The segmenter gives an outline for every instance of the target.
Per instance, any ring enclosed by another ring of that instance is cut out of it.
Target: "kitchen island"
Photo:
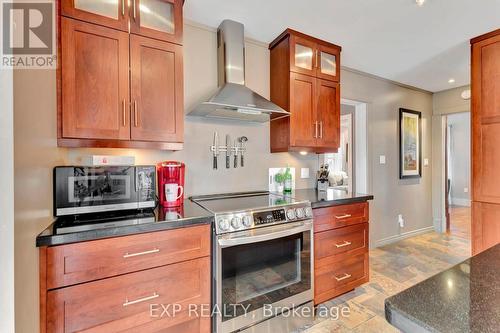
[[[500,265],[500,244],[499,244],[457,265],[385,300],[385,313],[387,321],[404,332],[498,332],[500,325],[500,278],[498,273]]]

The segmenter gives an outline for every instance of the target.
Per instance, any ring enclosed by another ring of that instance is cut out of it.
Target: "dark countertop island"
[[[483,333],[500,331],[500,244],[453,267],[391,297],[385,300],[385,313],[387,321],[404,332],[478,332]]]
[[[319,208],[362,202],[374,199],[373,195],[362,194],[356,193],[350,193],[344,190],[330,189],[325,192],[319,192],[315,189],[298,189],[294,191],[290,196],[297,200],[307,200],[311,202],[312,208]]]
[[[209,224],[213,222],[213,214],[212,214],[186,198],[182,206],[173,208],[169,208],[157,207],[154,212],[146,212],[142,214],[135,213],[128,217],[124,217],[122,212],[119,217],[114,220],[108,218],[104,223],[100,218],[96,216],[97,223],[86,223],[76,222],[72,220],[59,218],[38,235],[36,239],[36,246],[52,246],[115,237],[173,229],[186,227],[203,224]]]

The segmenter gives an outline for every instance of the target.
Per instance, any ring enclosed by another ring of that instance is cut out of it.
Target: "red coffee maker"
[[[184,190],[185,168],[185,164],[177,161],[166,161],[157,164],[158,184],[159,201],[161,206],[166,207],[178,207],[182,205],[184,200]]]

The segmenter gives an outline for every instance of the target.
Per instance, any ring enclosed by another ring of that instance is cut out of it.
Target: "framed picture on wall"
[[[422,174],[422,151],[421,144],[422,140],[421,138],[422,134],[421,125],[421,112],[400,108],[399,111],[399,164],[399,175],[400,179],[415,178],[420,178]]]

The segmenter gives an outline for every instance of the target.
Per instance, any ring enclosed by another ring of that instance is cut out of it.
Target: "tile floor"
[[[329,308],[349,306],[350,312],[349,317],[340,317],[336,320],[330,316],[318,317],[312,327],[302,330],[303,333],[347,332],[388,333],[399,331],[386,322],[384,312],[384,299],[405,289],[447,268],[464,260],[470,256],[470,241],[461,237],[431,232],[375,249],[370,251],[370,282],[356,289],[320,306]]]
[[[450,229],[449,233],[454,236],[470,239],[471,235],[471,207],[457,206],[450,206],[449,210],[450,214]]]

